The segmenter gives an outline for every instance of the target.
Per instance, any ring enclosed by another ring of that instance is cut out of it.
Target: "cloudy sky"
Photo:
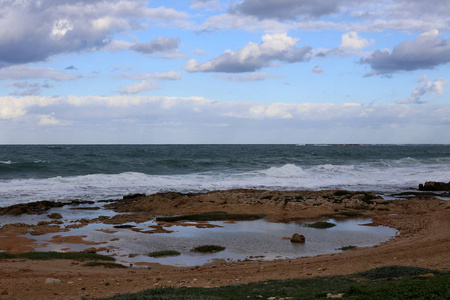
[[[0,0],[0,144],[25,143],[353,143],[450,143],[450,0],[228,0],[154,1],[142,0]]]

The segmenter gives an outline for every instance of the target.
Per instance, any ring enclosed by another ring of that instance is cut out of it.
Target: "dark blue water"
[[[0,205],[39,200],[64,200],[76,198],[91,199],[112,198],[135,192],[153,193],[163,191],[204,191],[216,189],[245,188],[276,189],[314,189],[337,188],[382,191],[398,191],[413,188],[427,180],[450,181],[450,145],[444,145],[22,145],[2,145],[0,149]]]

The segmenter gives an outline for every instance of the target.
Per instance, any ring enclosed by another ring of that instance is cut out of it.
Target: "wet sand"
[[[279,222],[306,220],[324,220],[331,215],[335,217],[345,212],[358,212],[372,218],[374,225],[384,225],[398,229],[400,233],[397,237],[379,245],[333,254],[272,261],[242,261],[238,262],[216,261],[208,265],[193,267],[174,267],[145,263],[138,268],[116,269],[106,269],[102,267],[84,267],[81,262],[67,260],[35,261],[19,259],[9,259],[0,261],[0,299],[77,299],[109,296],[119,293],[137,292],[145,289],[165,286],[184,287],[188,286],[207,287],[254,282],[272,279],[282,279],[330,275],[349,274],[377,267],[389,265],[417,266],[446,271],[450,266],[450,201],[431,198],[385,201],[381,198],[365,193],[346,193],[335,191],[292,191],[286,192],[272,191],[235,190],[185,195],[174,193],[160,194],[123,200],[109,203],[109,208],[119,212],[118,216],[99,218],[95,220],[84,220],[85,225],[93,222],[121,224],[130,221],[143,222],[157,215],[174,215],[222,210],[231,213],[265,213],[268,220]],[[30,251],[37,246],[32,236],[48,232],[64,232],[71,229],[62,224],[42,224],[38,225],[19,224],[3,226],[0,230],[0,249],[16,253]],[[84,243],[100,251],[103,245],[84,240],[82,236],[70,236],[62,239],[55,239],[52,243],[69,242]],[[57,282],[45,283],[46,278],[55,278]],[[75,222],[73,227],[82,226],[83,222]],[[111,230],[111,240],[115,236]]]

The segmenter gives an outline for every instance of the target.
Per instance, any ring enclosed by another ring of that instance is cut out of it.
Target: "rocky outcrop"
[[[136,194],[131,194],[123,196],[124,201],[125,200],[130,199],[134,199],[141,198],[146,196],[146,194],[138,193],[134,193]]]
[[[89,201],[73,200],[69,202],[40,201],[32,202],[28,203],[16,204],[11,206],[0,208],[0,215],[11,215],[32,214],[37,214],[42,213],[52,208],[56,207],[60,207],[68,205],[92,204],[96,202],[92,201]]]
[[[443,182],[427,181],[429,182],[425,182],[425,184],[419,184],[419,190],[424,191],[450,191],[450,182],[447,183]]]
[[[348,212],[355,211],[359,214],[376,210],[380,207],[385,210],[386,201],[382,198],[373,193],[357,191],[355,192],[342,190],[306,191],[275,191],[265,190],[235,189],[223,191],[213,191],[202,193],[190,193],[186,194],[173,192],[161,193],[129,199],[123,199],[109,203],[104,208],[123,213],[141,213],[145,212],[155,215],[165,216],[195,214],[210,212],[225,212],[229,214],[238,214],[251,208],[252,213],[265,215],[267,219],[282,221],[292,221],[302,218],[315,218],[322,215],[333,214],[342,211]]]
[[[51,219],[62,219],[62,215],[59,213],[50,213],[52,214],[48,214],[47,217]]]
[[[303,235],[301,235],[297,233],[295,233],[292,237],[290,241],[292,242],[290,243],[305,243],[305,236]]]

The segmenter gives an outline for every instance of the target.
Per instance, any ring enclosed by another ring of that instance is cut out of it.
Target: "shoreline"
[[[450,202],[434,198],[414,198],[406,200],[386,200],[371,193],[333,190],[319,191],[285,191],[229,190],[195,194],[163,193],[147,196],[140,195],[112,202],[106,202],[106,208],[114,210],[118,215],[94,221],[112,224],[121,224],[132,221],[141,222],[159,215],[173,215],[208,212],[221,210],[230,213],[263,213],[269,221],[288,222],[303,220],[322,220],[332,215],[338,216],[344,212],[358,212],[372,219],[374,225],[382,225],[396,228],[399,232],[398,236],[379,245],[324,255],[269,261],[217,261],[197,267],[174,267],[155,264],[145,264],[139,268],[115,269],[106,269],[102,267],[84,267],[77,261],[54,260],[48,261],[33,261],[21,259],[0,260],[0,285],[1,299],[72,299],[111,296],[117,293],[126,293],[164,286],[183,287],[189,286],[210,287],[233,284],[241,284],[272,279],[283,279],[333,275],[346,275],[377,267],[391,265],[417,266],[447,271],[450,267],[448,252],[450,248],[450,237],[448,233],[450,226]],[[0,229],[1,251],[8,243],[15,252],[31,251],[33,247],[22,234],[33,231],[37,234],[71,229],[57,225],[58,220],[54,219],[45,224],[4,226]],[[57,278],[60,282],[56,284],[44,284],[45,278]],[[29,243],[28,248],[17,249],[13,247]],[[83,226],[83,222],[75,222],[72,226]],[[84,224],[89,224],[93,220],[84,220]],[[89,247],[101,248],[102,244]],[[84,204],[99,206],[98,202],[94,204]]]

